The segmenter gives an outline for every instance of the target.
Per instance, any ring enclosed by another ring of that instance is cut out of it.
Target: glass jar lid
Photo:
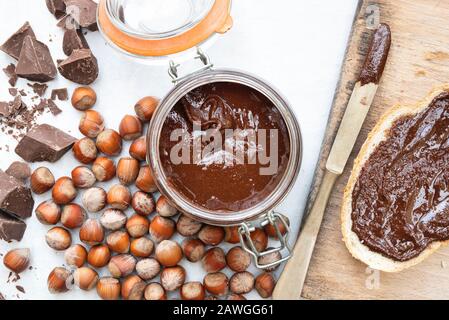
[[[101,0],[98,12],[98,21],[99,27],[105,37],[116,46],[130,54],[147,57],[157,57],[175,54],[192,48],[202,43],[216,33],[224,33],[232,27],[232,19],[230,15],[231,0]]]

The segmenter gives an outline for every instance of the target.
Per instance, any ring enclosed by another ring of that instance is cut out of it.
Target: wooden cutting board
[[[377,9],[380,14],[380,21],[390,24],[392,32],[392,47],[387,65],[375,100],[344,173],[335,186],[325,215],[309,270],[302,296],[308,299],[449,299],[449,247],[441,249],[424,262],[408,270],[394,274],[381,273],[370,269],[362,263],[352,258],[342,241],[340,226],[340,208],[343,192],[353,165],[353,161],[370,131],[384,112],[396,103],[411,104],[421,99],[435,86],[449,81],[449,0],[361,0],[357,12],[347,50],[346,56],[332,109],[313,188],[310,197],[311,202],[320,183],[326,159],[365,56],[372,32],[367,26]]]

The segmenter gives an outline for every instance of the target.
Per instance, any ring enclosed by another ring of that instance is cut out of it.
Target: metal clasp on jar
[[[239,235],[241,244],[243,249],[253,256],[257,268],[264,269],[271,268],[278,265],[287,260],[291,257],[291,249],[288,242],[288,238],[290,233],[290,228],[287,222],[282,215],[273,211],[269,211],[263,219],[260,224],[263,227],[269,224],[273,226],[280,242],[280,246],[260,252],[257,249],[250,235],[256,228],[252,222],[246,222],[242,223],[239,228]],[[259,261],[260,258],[277,252],[281,252],[280,259],[266,264],[260,264]],[[282,224],[286,231],[283,236],[279,227],[278,222]],[[282,257],[282,251],[286,250],[286,255]]]
[[[194,57],[202,62],[203,66],[185,75],[181,76],[180,77],[178,73],[178,69],[181,65],[179,63],[175,63],[172,59],[169,63],[169,68],[168,73],[171,78],[172,78],[172,82],[175,84],[188,77],[192,75],[193,74],[205,71],[210,69],[214,66],[210,59],[208,55],[203,52],[200,47],[197,47],[197,55]]]

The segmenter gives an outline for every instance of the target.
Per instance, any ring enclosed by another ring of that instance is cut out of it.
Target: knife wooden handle
[[[298,239],[292,254],[291,258],[286,265],[284,270],[277,284],[273,293],[273,299],[278,300],[291,300],[300,299],[309,264],[314,248],[317,237],[326,207],[333,187],[339,175],[326,170],[323,180],[314,203]]]

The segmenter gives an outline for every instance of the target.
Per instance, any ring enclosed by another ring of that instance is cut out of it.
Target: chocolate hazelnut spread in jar
[[[204,44],[217,35],[227,31],[233,26],[230,14],[231,0],[166,0],[153,9],[169,12],[169,4],[174,5],[170,17],[174,18],[171,24],[162,27],[143,13],[157,0],[100,0],[98,15],[99,29],[109,44],[123,53],[144,62],[168,63],[168,71],[174,86],[161,101],[152,118],[147,135],[148,152],[147,159],[159,190],[180,212],[204,223],[221,226],[239,226],[239,233],[242,247],[254,257],[256,267],[265,268],[279,264],[290,257],[290,248],[288,242],[288,232],[282,236],[280,229],[289,230],[287,222],[276,209],[292,188],[300,169],[302,154],[302,143],[299,125],[288,102],[272,85],[256,76],[243,71],[225,68],[216,68],[203,50]],[[249,234],[257,227],[272,224],[277,233],[280,244],[274,248],[259,253]],[[180,75],[180,63],[192,59],[201,65],[189,73]],[[280,251],[282,258],[267,265],[259,265],[259,257]]]

